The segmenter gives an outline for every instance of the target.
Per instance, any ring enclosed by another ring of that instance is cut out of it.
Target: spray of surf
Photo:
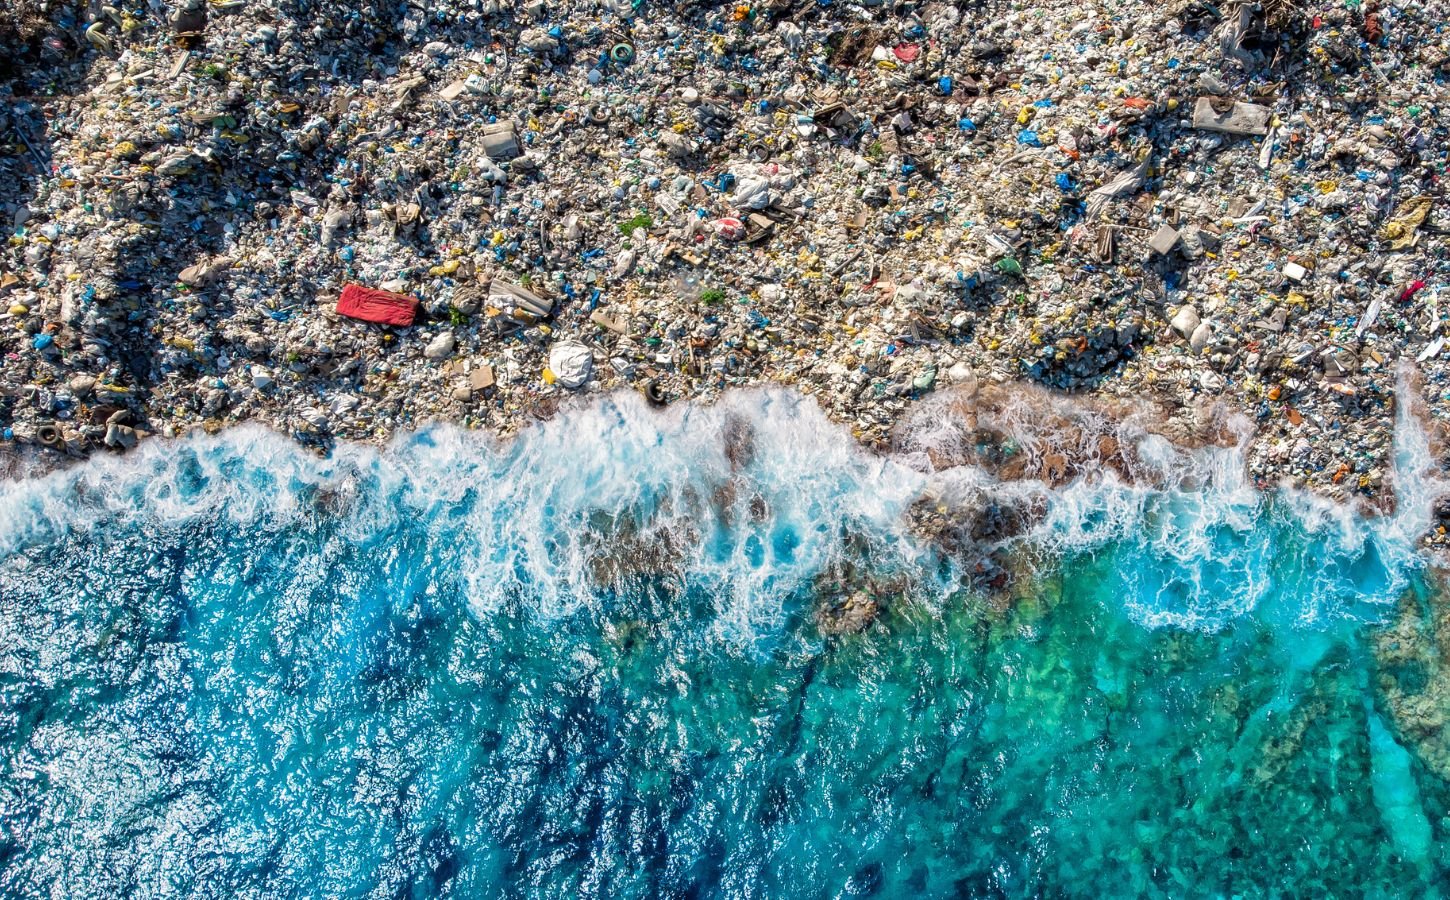
[[[1258,491],[1246,474],[1245,451],[1251,430],[1243,419],[1215,410],[1185,424],[1149,406],[1077,400],[1020,385],[938,393],[903,422],[891,454],[866,453],[810,400],[785,388],[733,393],[716,404],[653,409],[631,394],[611,395],[539,424],[507,442],[445,425],[403,436],[382,449],[345,444],[324,460],[261,428],[243,425],[219,435],[148,441],[126,457],[102,457],[36,478],[0,482],[0,553],[127,520],[173,528],[215,519],[242,528],[274,528],[325,515],[341,522],[341,533],[359,544],[413,526],[457,556],[456,574],[481,617],[520,606],[542,619],[576,614],[631,579],[648,578],[698,589],[714,599],[716,629],[737,637],[780,628],[789,602],[827,581],[908,579],[928,598],[982,585],[969,576],[989,555],[1016,554],[1052,564],[1074,554],[1116,552],[1123,561],[1114,568],[1124,609],[1146,625],[1215,629],[1279,596],[1296,598],[1282,613],[1300,624],[1338,616],[1369,616],[1394,601],[1423,559],[1417,546],[1447,485],[1437,477],[1431,441],[1410,402],[1400,406],[1393,466],[1397,504],[1389,515],[1372,516],[1295,490]]]

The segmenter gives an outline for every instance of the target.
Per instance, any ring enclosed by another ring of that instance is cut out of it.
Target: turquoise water
[[[939,476],[898,460],[862,455],[806,401],[769,392],[660,416],[625,398],[573,412],[502,447],[444,428],[412,436],[382,454],[349,447],[322,461],[255,429],[171,444],[4,488],[0,496],[0,894],[9,897],[214,896],[508,896],[529,897],[1396,896],[1433,894],[1449,869],[1450,789],[1378,691],[1381,624],[1438,602],[1412,549],[1418,505],[1373,523],[1290,496],[1250,497],[1227,465],[1192,488],[1155,491],[1103,483],[1059,491],[1046,519],[1011,549],[1038,562],[1003,594],[987,593],[903,528],[904,509]],[[865,633],[823,637],[813,614],[821,571],[848,561],[898,585]],[[720,435],[753,434],[729,454]]]

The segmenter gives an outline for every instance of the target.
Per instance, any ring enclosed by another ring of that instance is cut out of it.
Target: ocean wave
[[[1049,560],[1113,550],[1124,560],[1115,570],[1123,609],[1146,625],[1213,629],[1261,607],[1270,596],[1296,598],[1286,615],[1298,622],[1367,614],[1394,601],[1423,560],[1417,546],[1445,485],[1436,478],[1430,445],[1408,403],[1401,404],[1393,464],[1397,503],[1391,514],[1374,516],[1289,488],[1261,492],[1245,474],[1246,425],[1230,417],[1190,437],[1169,432],[1145,407],[1110,408],[1014,387],[1007,402],[943,392],[904,421],[896,452],[879,455],[863,450],[811,400],[785,388],[734,392],[713,405],[681,404],[659,411],[630,393],[609,395],[536,425],[509,441],[443,424],[399,437],[383,448],[343,444],[324,459],[257,425],[175,440],[149,440],[130,455],[100,457],[44,476],[0,483],[0,555],[90,530],[140,522],[173,529],[218,520],[235,529],[279,529],[324,516],[337,521],[344,537],[362,545],[410,528],[452,555],[472,608],[483,617],[523,600],[543,620],[576,613],[611,582],[633,576],[670,578],[708,591],[721,633],[742,636],[780,627],[786,599],[809,589],[822,573],[868,554],[874,569],[907,574],[930,597],[943,597],[965,583],[963,559],[996,552]],[[1012,528],[982,528],[946,554],[912,527],[909,512],[924,500],[950,515],[1017,509]],[[998,450],[984,450],[977,435],[996,434]]]

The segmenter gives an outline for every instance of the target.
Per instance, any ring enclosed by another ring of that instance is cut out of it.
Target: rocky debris
[[[857,590],[843,596],[825,596],[817,603],[815,616],[818,627],[823,635],[833,637],[856,633],[866,630],[879,617],[881,606],[877,599],[865,590]]]

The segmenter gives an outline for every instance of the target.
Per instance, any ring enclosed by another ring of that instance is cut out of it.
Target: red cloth
[[[413,325],[418,309],[418,301],[412,297],[369,288],[351,283],[345,286],[337,304],[337,312],[343,315],[369,322],[406,327]]]
[[[1402,293],[1399,297],[1399,302],[1403,303],[1413,298],[1415,294],[1426,286],[1426,281],[1416,279]]]

